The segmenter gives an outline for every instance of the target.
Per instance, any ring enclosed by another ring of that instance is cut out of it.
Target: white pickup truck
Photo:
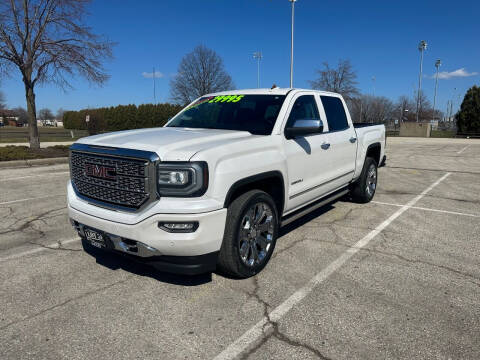
[[[70,159],[71,181],[68,185],[68,209],[71,222],[88,247],[94,246],[126,255],[165,271],[190,274],[219,270],[231,276],[243,278],[251,276],[262,270],[272,256],[280,227],[329,202],[348,194],[353,201],[366,203],[374,197],[377,181],[377,168],[385,162],[385,129],[383,125],[354,125],[343,98],[338,94],[311,90],[275,88],[231,91],[206,95],[193,102],[169,121],[164,127],[116,132],[83,138],[71,146]]]

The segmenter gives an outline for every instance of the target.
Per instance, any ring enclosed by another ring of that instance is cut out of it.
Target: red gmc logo
[[[116,180],[116,169],[115,167],[99,165],[95,164],[87,163],[85,163],[85,175],[89,177],[93,177],[112,181]]]

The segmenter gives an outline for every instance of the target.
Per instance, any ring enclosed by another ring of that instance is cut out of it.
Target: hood
[[[78,143],[101,146],[134,149],[156,152],[162,161],[188,161],[197,152],[211,147],[229,143],[238,139],[247,138],[253,136],[248,132],[240,131],[209,129],[177,128],[173,127],[166,127],[162,128],[156,128],[122,131],[92,136],[80,139]]]

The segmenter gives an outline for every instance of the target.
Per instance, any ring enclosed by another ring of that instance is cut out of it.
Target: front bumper
[[[212,253],[219,251],[223,240],[227,212],[227,208],[204,213],[192,214],[158,214],[151,216],[136,224],[125,224],[104,219],[86,214],[68,205],[68,212],[71,220],[78,223],[101,231],[105,233],[110,237],[118,237],[139,242],[148,246],[156,250],[155,255],[162,256],[197,256]],[[164,222],[192,222],[194,221],[198,222],[198,228],[193,232],[184,233],[168,232],[160,228],[158,224]]]
[[[192,256],[162,256],[156,255],[143,257],[123,251],[119,251],[109,239],[106,239],[107,247],[100,250],[116,254],[125,257],[138,263],[154,267],[154,268],[164,272],[187,275],[196,275],[215,271],[218,257],[218,252],[214,252],[202,255]],[[98,249],[93,247],[89,242],[82,238],[85,250],[94,256],[98,255]]]

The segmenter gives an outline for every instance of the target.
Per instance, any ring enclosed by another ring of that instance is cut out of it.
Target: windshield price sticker
[[[202,104],[207,103],[219,103],[217,102],[225,103],[223,102],[231,103],[235,103],[240,101],[245,95],[220,95],[222,96],[208,97],[199,99],[196,103],[195,103],[186,109],[188,110],[194,108]]]
[[[240,101],[245,95],[223,95],[221,96],[217,96],[210,100],[209,103],[224,102],[231,102],[235,103]]]

